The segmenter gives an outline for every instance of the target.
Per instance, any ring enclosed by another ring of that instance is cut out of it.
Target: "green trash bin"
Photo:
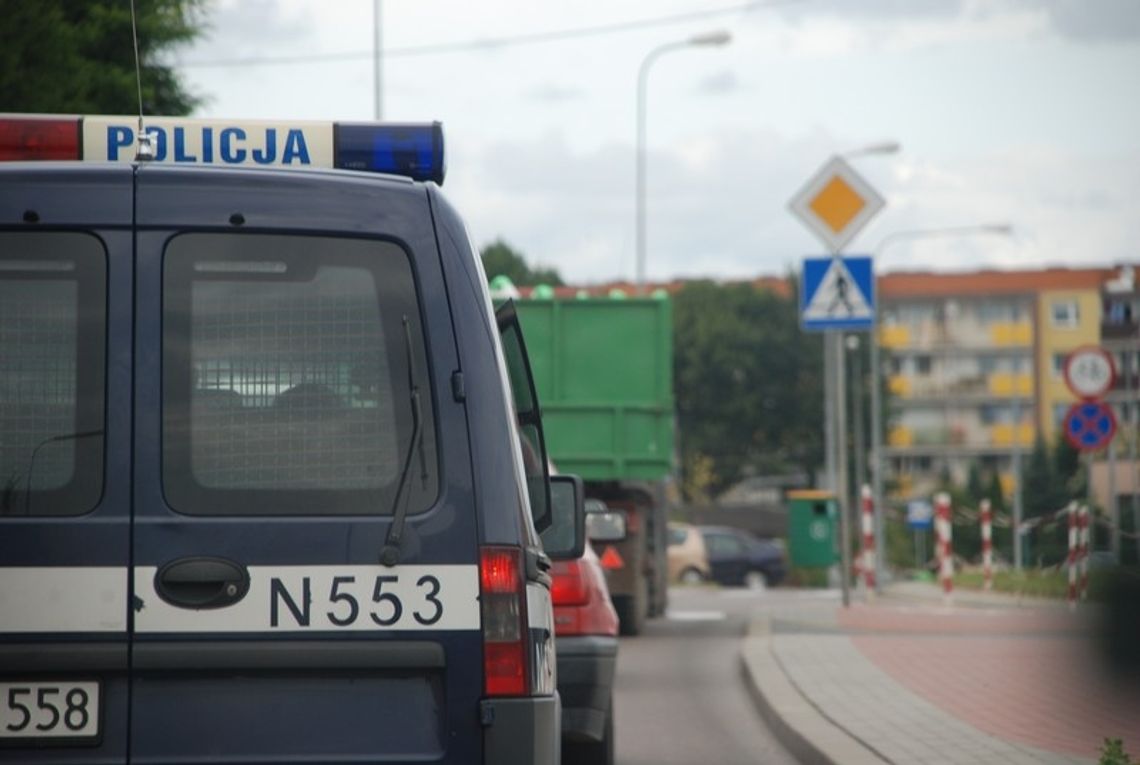
[[[837,503],[832,492],[808,490],[799,490],[787,492],[789,541],[789,555],[792,565],[798,567],[817,567],[826,568],[839,562],[836,526],[838,519]]]

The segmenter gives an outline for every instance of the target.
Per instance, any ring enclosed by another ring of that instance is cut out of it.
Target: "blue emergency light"
[[[336,168],[388,173],[409,177],[418,181],[432,181],[442,185],[445,173],[442,125],[438,121],[427,124],[342,123],[334,123],[334,164]]]

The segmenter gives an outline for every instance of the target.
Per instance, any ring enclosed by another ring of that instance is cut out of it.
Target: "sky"
[[[656,58],[647,72],[647,274],[653,281],[677,278],[740,279],[798,271],[803,257],[827,254],[824,245],[789,210],[788,201],[830,157],[884,142],[898,142],[899,152],[851,157],[849,163],[888,203],[846,248],[848,254],[875,254],[877,271],[1105,266],[1135,261],[1140,231],[1140,2],[1133,0],[617,0],[557,4],[548,0],[381,0],[382,117],[394,121],[442,121],[449,169],[442,190],[460,211],[478,246],[502,238],[534,264],[557,268],[572,283],[593,283],[635,276],[636,83],[639,68],[654,48],[720,29],[731,33],[731,43],[718,47],[680,46]],[[170,57],[192,91],[204,99],[194,116],[226,118],[369,120],[375,115],[374,0],[211,0],[206,7],[207,34]],[[891,234],[1008,223],[1012,235],[970,234],[906,238]]]

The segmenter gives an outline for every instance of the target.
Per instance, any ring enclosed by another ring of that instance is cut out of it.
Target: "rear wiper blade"
[[[30,509],[33,481],[33,474],[36,457],[40,449],[49,444],[75,440],[104,435],[104,429],[93,430],[52,436],[40,441],[33,449],[30,456],[26,479],[24,514],[30,516]]]
[[[426,477],[426,466],[422,449],[422,417],[420,395],[415,373],[410,325],[408,317],[402,316],[408,372],[408,380],[413,428],[406,455],[404,459],[394,497],[392,509],[392,521],[383,547],[380,553],[380,561],[383,566],[392,567],[399,563],[403,534],[411,491],[404,492],[413,457],[419,452],[422,471]],[[402,494],[404,501],[400,502]]]

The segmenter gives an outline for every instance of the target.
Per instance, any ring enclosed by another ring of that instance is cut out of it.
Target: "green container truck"
[[[666,537],[666,484],[674,469],[674,420],[672,314],[670,299],[663,294],[651,297],[557,298],[533,297],[516,301],[542,408],[548,451],[560,472],[579,474],[586,482],[586,495],[627,513],[627,539],[598,549],[624,635],[640,633],[647,618],[665,613],[667,592]]]

